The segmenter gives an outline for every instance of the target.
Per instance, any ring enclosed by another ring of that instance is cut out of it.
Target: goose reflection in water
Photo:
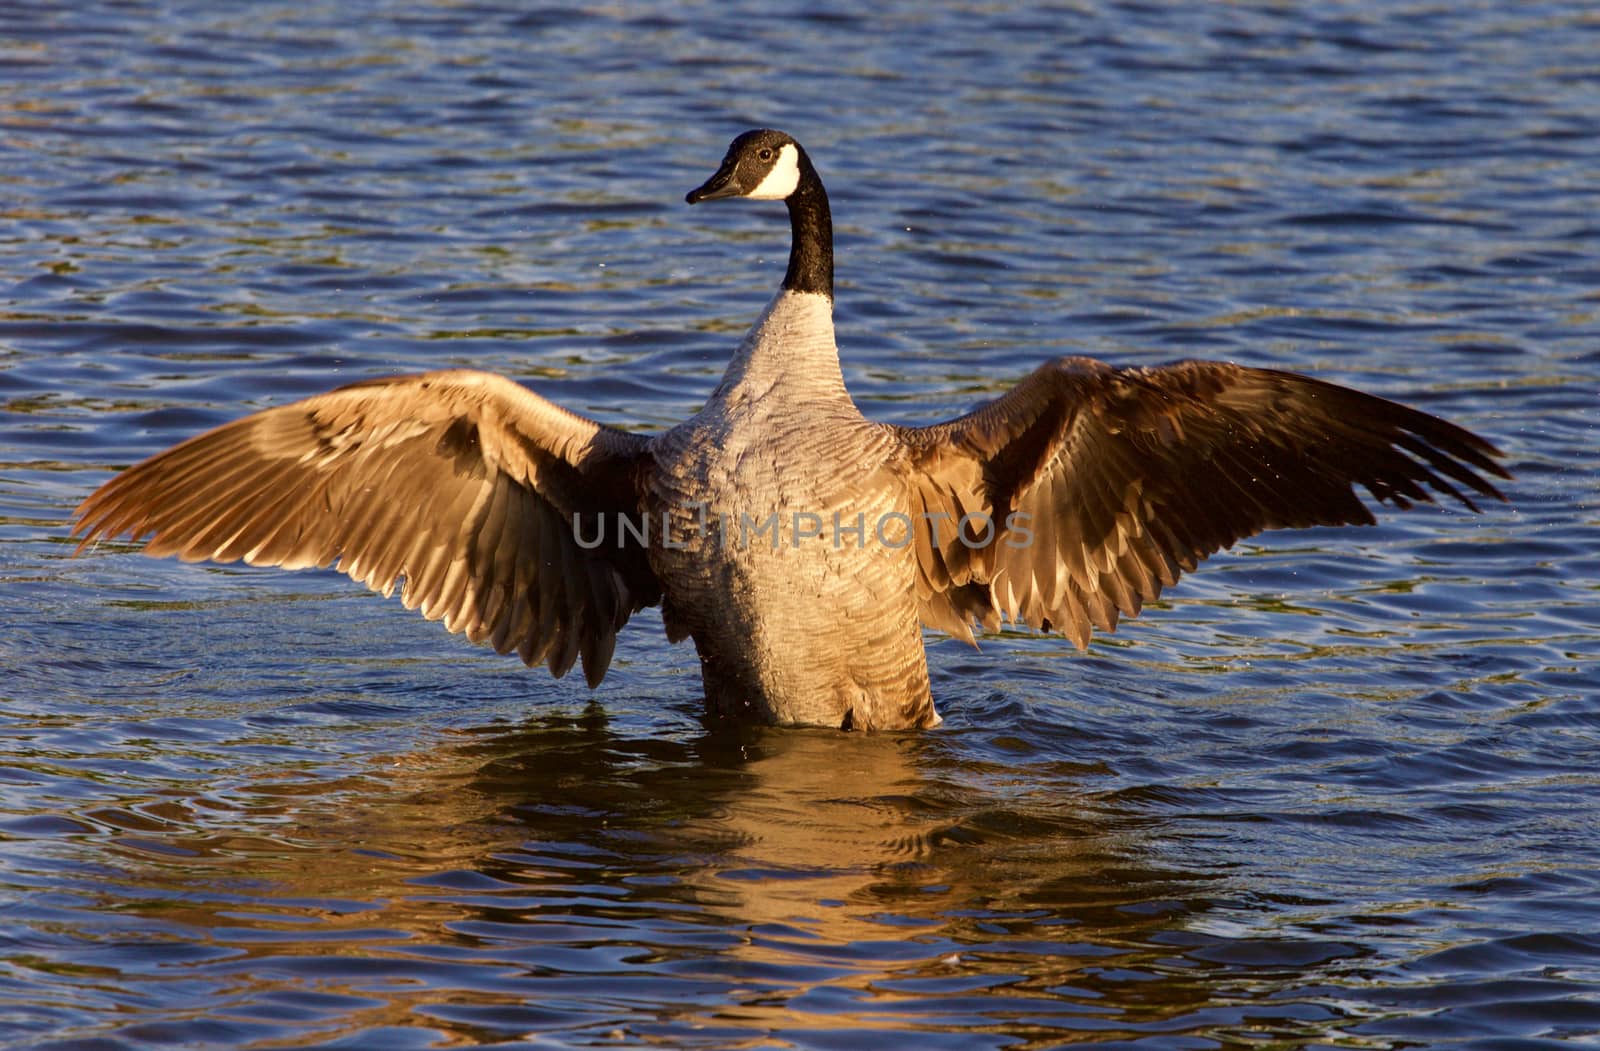
[[[229,973],[255,998],[287,994],[314,973],[319,990],[378,999],[341,1019],[340,1030],[354,1032],[448,1002],[555,1010],[602,1001],[614,1016],[637,982],[659,972],[696,980],[704,993],[678,1013],[756,1028],[801,1025],[857,1025],[926,1024],[928,1018],[901,1017],[880,983],[964,973],[1022,983],[1037,996],[1105,961],[1107,944],[1123,945],[1121,966],[1145,966],[1172,950],[1149,939],[1179,921],[1166,910],[1123,912],[1119,906],[1190,895],[1201,875],[1157,868],[1146,856],[1150,833],[1063,795],[1059,779],[1049,801],[1006,788],[990,793],[970,759],[957,762],[938,738],[724,727],[687,741],[619,736],[598,705],[580,713],[462,732],[448,747],[398,755],[338,784],[273,776],[232,790],[225,832],[202,800],[164,805],[171,822],[159,850],[129,850],[126,892],[107,893],[121,915],[145,915],[174,937],[225,951],[179,967],[189,980]],[[1149,1011],[1186,1008],[1206,991],[1195,983],[1138,990]],[[795,1000],[826,986],[846,997],[820,1017]],[[442,942],[454,945],[446,959],[410,949]],[[1040,945],[1065,936],[1072,944],[1041,953]],[[1010,769],[995,769],[995,786],[1012,781]],[[1026,982],[1013,972],[1025,954]]]

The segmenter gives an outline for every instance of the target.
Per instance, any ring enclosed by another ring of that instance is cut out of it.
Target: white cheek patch
[[[747,197],[760,200],[772,200],[785,199],[795,191],[799,183],[798,154],[797,148],[791,144],[785,144],[780,149],[778,157],[772,169]]]

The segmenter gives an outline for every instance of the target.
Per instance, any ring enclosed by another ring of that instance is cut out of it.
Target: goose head
[[[772,129],[754,129],[734,138],[719,168],[711,178],[685,196],[688,203],[738,197],[760,200],[784,200],[790,214],[792,238],[789,265],[782,287],[789,292],[819,294],[833,300],[832,226],[827,194],[806,152],[791,135]]]
[[[758,129],[745,132],[733,140],[718,170],[702,185],[687,194],[686,201],[691,204],[730,197],[743,197],[759,200],[781,200],[789,198],[801,185],[803,167],[810,168],[809,162],[797,141],[786,133],[771,129]]]

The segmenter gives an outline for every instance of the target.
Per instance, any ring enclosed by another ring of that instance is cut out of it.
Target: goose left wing
[[[236,420],[180,444],[114,476],[79,505],[74,530],[84,545],[125,534],[147,540],[149,555],[294,568],[332,566],[387,597],[401,584],[403,603],[461,633],[562,675],[581,657],[589,684],[597,686],[611,659],[616,634],[632,613],[660,600],[661,588],[642,548],[578,543],[577,520],[592,537],[597,518],[637,514],[636,474],[648,456],[648,440],[570,413],[509,379],[472,370],[449,370],[363,382]]]
[[[923,623],[971,641],[974,621],[994,631],[1003,619],[1063,633],[1082,649],[1094,628],[1109,631],[1210,554],[1266,529],[1375,522],[1355,487],[1400,509],[1442,493],[1477,511],[1471,493],[1504,500],[1487,476],[1508,478],[1494,446],[1458,426],[1384,399],[1298,374],[1214,362],[1186,361],[1160,367],[1117,369],[1090,358],[1060,358],[1041,367],[1002,397],[962,417],[933,426],[895,428],[910,463],[919,603]]]

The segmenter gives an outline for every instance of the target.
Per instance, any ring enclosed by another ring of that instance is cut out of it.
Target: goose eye
[[[758,158],[764,161],[771,160],[774,155],[774,151],[770,148],[761,148],[757,153]]]

